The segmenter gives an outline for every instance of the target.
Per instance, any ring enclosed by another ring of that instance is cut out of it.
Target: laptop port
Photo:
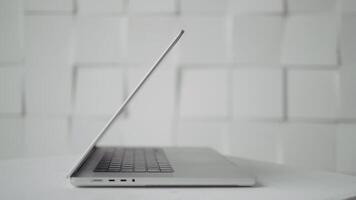
[[[115,179],[109,179],[109,182],[115,182]]]
[[[126,179],[120,179],[121,182],[126,182],[128,180]]]
[[[132,179],[132,182],[135,182],[135,179]]]

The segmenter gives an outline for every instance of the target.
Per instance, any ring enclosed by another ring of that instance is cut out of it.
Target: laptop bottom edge
[[[225,178],[223,179],[217,179],[205,178],[201,179],[191,178],[156,178],[138,177],[112,178],[104,177],[86,178],[72,177],[71,180],[72,185],[79,187],[244,187],[251,186],[255,184],[255,180],[253,178],[233,179],[230,180]]]

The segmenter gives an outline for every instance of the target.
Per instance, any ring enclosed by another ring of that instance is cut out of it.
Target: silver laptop
[[[209,148],[190,148],[170,147],[166,148],[154,147],[132,147],[110,146],[98,146],[97,143],[109,129],[119,115],[120,116],[129,103],[158,66],[180,39],[184,33],[183,29],[163,53],[147,73],[113,116],[89,146],[77,164],[74,166],[69,175],[70,181],[73,185],[82,187],[89,186],[192,186],[253,186],[256,180],[247,172],[237,166],[215,151]]]

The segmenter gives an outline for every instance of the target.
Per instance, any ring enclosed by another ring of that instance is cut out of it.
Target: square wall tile
[[[25,75],[25,112],[30,115],[56,115],[65,116],[71,113],[71,103],[72,81],[72,70],[68,69],[34,68],[27,68]]]
[[[225,69],[184,69],[182,73],[182,78],[180,88],[180,116],[184,118],[226,118],[228,115],[228,71]]]
[[[74,3],[73,0],[24,0],[24,7],[26,11],[52,11],[50,12],[57,11],[61,11],[72,12],[73,10]]]
[[[88,16],[84,17],[78,17],[76,21],[76,46],[75,51],[76,57],[76,61],[80,63],[87,63],[91,62],[98,63],[113,63],[122,61],[124,56],[124,52],[125,29],[124,27],[126,22],[122,17],[114,16]]]
[[[153,64],[178,34],[180,30],[179,21],[177,17],[171,16],[140,16],[138,17],[130,17],[128,24],[128,55],[130,63],[144,63],[148,66]],[[179,50],[177,45],[168,55],[164,62],[176,62],[177,54]]]
[[[339,1],[341,2],[342,11],[345,13],[355,13],[356,11],[356,1],[352,0],[343,0]]]
[[[22,67],[1,67],[0,70],[0,113],[4,114],[21,114],[23,110],[22,102],[23,96],[23,71]]]
[[[180,0],[180,5],[181,13],[186,14],[222,14],[226,12],[227,8],[227,0]]]
[[[336,11],[337,5],[337,0],[287,0],[286,5],[287,3],[287,10],[288,12],[293,14],[298,13],[325,13],[333,11]]]
[[[144,85],[135,96],[132,100],[128,106],[128,117],[131,119],[140,119],[144,120],[153,119],[172,119],[174,114],[176,91],[176,71],[172,70],[158,69],[147,81]],[[142,68],[133,68],[128,69],[128,93],[131,94],[146,73],[147,73],[148,67]],[[163,64],[162,68],[166,68]]]
[[[336,17],[324,15],[318,16],[308,16],[306,15],[302,16],[291,16],[287,18],[286,28],[284,40],[282,47],[282,63],[286,65],[319,65],[332,66],[337,64],[337,34]]]
[[[235,156],[257,160],[273,162],[276,162],[278,158],[278,135],[281,130],[281,124],[277,123],[257,123],[249,122],[245,123],[233,122],[230,127],[229,144],[231,154]]]
[[[191,16],[187,17],[182,17],[182,24],[183,28],[187,31],[186,33],[180,42],[181,48],[181,56],[180,58],[183,63],[212,63],[227,62],[228,60],[227,49],[228,51],[227,38],[227,23],[225,17],[210,16],[200,17],[194,17]]]
[[[283,23],[282,17],[278,16],[236,16],[234,24],[234,53],[235,61],[239,63],[279,64],[280,60],[281,50],[280,48],[282,39],[282,21]]]
[[[198,121],[179,121],[178,124],[176,132],[175,131],[177,141],[176,142],[178,146],[198,147],[209,147],[214,149],[220,152],[226,153],[227,149],[226,139],[228,134],[228,123],[224,122]]]
[[[229,0],[229,5],[228,5],[230,13],[282,13],[284,9],[283,6],[283,0]]]
[[[22,0],[0,0],[0,25],[1,29],[0,34],[0,62],[4,62],[8,63],[13,62],[19,62],[23,60],[23,17]]]
[[[288,72],[288,98],[288,114],[290,118],[308,118],[331,119],[335,119],[337,114],[338,104],[338,75],[336,70],[292,70]]]
[[[355,55],[356,49],[356,38],[354,37],[356,34],[356,16],[350,15],[345,15],[342,17],[341,30],[340,44],[341,58],[341,63],[344,65],[356,65],[356,59]]]
[[[27,117],[25,120],[25,146],[26,150],[25,154],[29,157],[45,156],[60,155],[69,155],[69,147],[68,132],[69,134],[68,122],[66,118],[50,118],[52,119],[44,118],[31,118]]]
[[[356,119],[356,68],[353,66],[343,66],[340,68],[339,75],[340,83],[339,87],[340,103],[340,115],[339,117],[343,119],[347,118],[349,119],[351,118]]]
[[[24,135],[25,137],[24,130],[24,123],[23,119],[19,117],[17,118],[2,118],[4,117],[0,118],[0,133],[1,131],[0,138],[0,159],[10,159],[22,157],[24,156]]]
[[[123,69],[119,67],[78,67],[77,72],[75,94],[75,115],[111,115],[115,113],[122,103],[124,98],[124,94]]]
[[[282,70],[278,69],[235,69],[233,73],[233,112],[235,118],[267,118],[282,119],[283,115],[283,75]]]
[[[163,14],[161,13],[169,14],[173,14],[176,10],[176,1],[174,0],[153,0],[149,1],[143,0],[129,0],[128,8],[129,12],[134,13],[158,13]]]
[[[355,135],[356,129],[356,125],[354,124],[340,124],[339,126],[338,124],[337,139],[337,170],[340,172],[347,173],[352,175],[356,175],[356,159],[355,155],[356,149],[356,133]]]
[[[281,162],[284,164],[291,165],[299,167],[316,169],[331,170],[331,171],[335,170],[336,156],[336,124],[316,124],[308,123],[304,124],[300,123],[296,123],[292,124],[285,125],[285,130],[280,135],[280,149],[282,150],[281,157]]]
[[[34,15],[25,16],[25,52],[26,64],[30,67],[46,67],[67,68],[71,67],[72,61],[72,55],[71,51],[72,47],[73,25],[72,17],[68,16],[56,16]]]
[[[123,12],[124,6],[124,0],[103,0],[99,1],[95,0],[78,0],[78,10],[79,14],[118,14]]]

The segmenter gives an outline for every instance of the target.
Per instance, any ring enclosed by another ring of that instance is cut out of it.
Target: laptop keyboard
[[[133,173],[170,173],[174,171],[169,162],[163,150],[155,148],[114,148],[106,151],[94,170],[94,172],[110,172]]]

